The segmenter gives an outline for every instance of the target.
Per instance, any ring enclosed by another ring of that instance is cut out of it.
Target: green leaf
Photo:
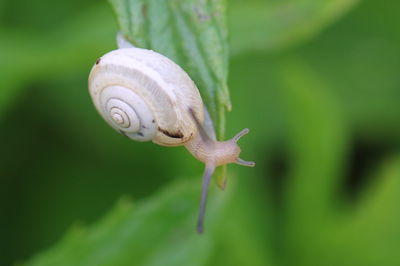
[[[133,204],[127,199],[122,199],[112,211],[97,223],[87,228],[76,226],[57,244],[50,249],[38,255],[29,261],[26,265],[50,266],[75,265],[87,266],[92,265],[175,265],[204,265],[213,250],[215,241],[213,232],[218,225],[225,204],[230,194],[215,191],[212,187],[210,194],[206,222],[205,232],[201,236],[195,231],[200,191],[200,182],[193,182],[193,179],[185,180],[181,179],[145,201]]]
[[[229,26],[232,33],[231,45],[233,54],[256,50],[263,51],[267,50],[271,51],[292,46],[300,42],[311,38],[331,24],[336,21],[355,6],[360,0],[339,0],[331,1],[309,0],[264,1],[258,1],[239,0],[231,2]]]
[[[170,58],[183,68],[195,82],[209,111],[216,128],[218,138],[223,139],[225,119],[224,114],[226,108],[230,110],[230,101],[227,86],[228,60],[227,32],[225,22],[225,1],[217,0],[206,1],[202,0],[177,0],[173,1],[155,0],[110,0],[116,12],[121,31],[135,46],[154,50]]]
[[[311,212],[306,215],[302,215],[306,220],[325,215],[325,210],[329,210],[340,182],[338,178],[344,163],[343,159],[346,148],[348,133],[346,129],[344,119],[326,83],[318,77],[312,68],[308,66],[302,58],[293,57],[282,62],[279,68],[282,82],[281,93],[287,119],[287,128],[290,145],[293,172],[289,192],[287,196],[293,212],[299,214],[304,213],[306,209]],[[318,187],[318,191],[315,191],[314,187]]]
[[[287,134],[289,143],[291,164],[285,196],[285,202],[286,206],[284,223],[286,227],[286,238],[284,249],[289,251],[290,255],[286,258],[288,264],[310,265],[311,262],[321,266],[325,254],[329,249],[324,248],[325,233],[328,224],[336,212],[335,205],[336,195],[340,182],[340,175],[344,162],[344,157],[348,136],[343,117],[325,82],[319,78],[301,57],[290,57],[280,63],[279,71],[282,82],[281,92],[287,124]]]

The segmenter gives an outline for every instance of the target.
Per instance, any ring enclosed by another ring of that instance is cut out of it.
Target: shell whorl
[[[196,127],[187,110],[193,108],[202,122],[204,118],[203,104],[198,89],[188,75],[177,65],[167,58],[153,51],[137,48],[126,48],[112,51],[100,58],[93,67],[89,77],[89,90],[97,110],[113,128],[132,139],[140,141],[146,141],[150,140],[161,145],[170,146],[181,145],[189,140],[196,132]]]

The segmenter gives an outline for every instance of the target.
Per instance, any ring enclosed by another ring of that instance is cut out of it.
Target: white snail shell
[[[191,139],[197,132],[196,126],[187,109],[192,108],[201,122],[204,118],[203,103],[196,85],[184,71],[176,64],[165,56],[150,50],[132,47],[115,50],[110,52],[98,59],[91,71],[89,78],[89,90],[95,107],[105,120],[116,130],[132,139],[139,141],[152,141],[158,144],[166,146],[173,146],[182,145]]]

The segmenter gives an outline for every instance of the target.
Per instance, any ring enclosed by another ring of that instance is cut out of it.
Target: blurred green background
[[[227,114],[227,138],[247,126],[252,132],[240,141],[243,158],[258,162],[255,169],[230,165],[227,189],[222,192],[212,183],[204,234],[200,236],[194,233],[203,167],[183,147],[169,148],[131,141],[114,132],[95,111],[87,90],[87,78],[92,65],[99,56],[115,48],[116,17],[107,1],[22,1],[0,0],[0,137],[1,141],[0,184],[0,265],[23,263],[35,265],[393,265],[400,265],[400,117],[400,22],[398,1],[302,0],[228,1],[230,52],[229,88],[234,111]]]

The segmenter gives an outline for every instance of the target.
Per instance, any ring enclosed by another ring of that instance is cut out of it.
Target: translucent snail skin
[[[230,140],[224,141],[215,141],[213,128],[204,126],[205,124],[212,125],[197,87],[184,70],[165,56],[150,50],[132,47],[123,37],[118,36],[119,49],[109,52],[97,60],[92,69],[89,76],[89,91],[96,109],[107,122],[116,130],[122,134],[134,140],[141,141],[152,141],[157,144],[165,146],[185,146],[190,153],[197,159],[205,163],[199,215],[197,229],[199,233],[203,232],[203,224],[209,181],[216,167],[226,164],[233,163],[252,167],[256,164],[239,159],[240,149],[236,142],[244,135],[248,133],[248,129],[243,130]]]

